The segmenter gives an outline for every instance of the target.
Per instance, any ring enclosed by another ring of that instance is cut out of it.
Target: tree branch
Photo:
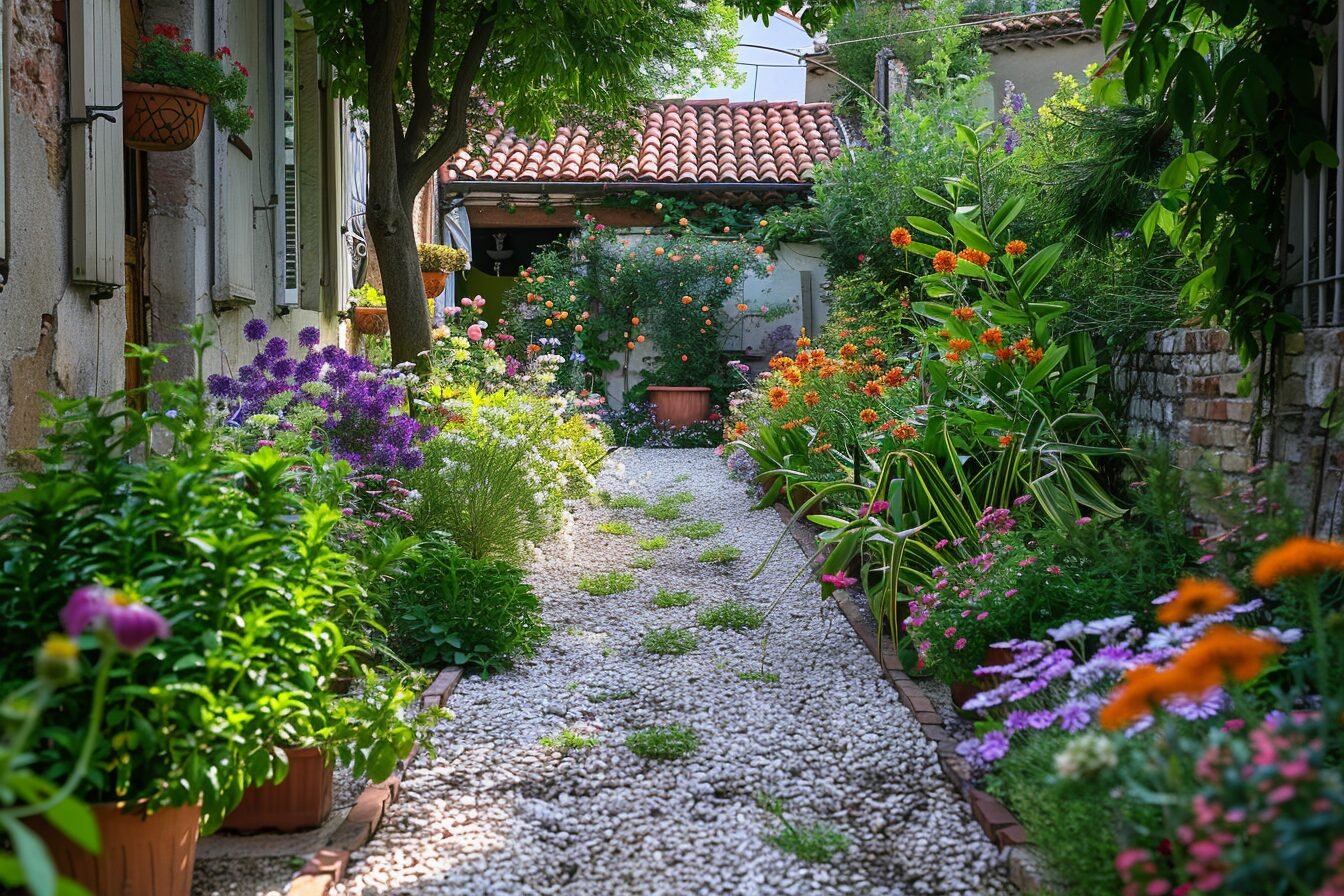
[[[473,86],[492,36],[495,25],[495,3],[487,2],[481,6],[474,29],[465,49],[455,77],[446,112],[446,121],[443,130],[430,146],[411,163],[402,167],[401,191],[408,208],[416,194],[444,163],[467,142],[467,116]]]
[[[413,110],[405,132],[406,149],[409,154],[417,153],[425,137],[436,107],[436,98],[430,80],[429,70],[434,48],[434,23],[438,5],[437,0],[422,0],[418,36],[416,46],[410,62],[410,78],[414,100]],[[413,158],[407,158],[402,162],[410,162]]]

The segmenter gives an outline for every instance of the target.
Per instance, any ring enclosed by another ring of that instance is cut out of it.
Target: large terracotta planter
[[[689,387],[649,386],[647,392],[656,419],[678,428],[684,428],[694,423],[706,420],[710,412],[710,389],[706,387]]]
[[[352,315],[353,328],[358,332],[366,335],[379,336],[386,336],[389,330],[386,308],[378,307],[354,307]]]
[[[969,681],[952,683],[950,689],[952,698],[956,706],[960,709],[964,703],[976,695],[999,685],[1003,680],[998,676],[978,676]],[[1015,656],[1012,650],[999,647],[987,647],[979,666],[999,666],[1011,662]]]
[[[222,828],[229,831],[248,832],[263,830],[294,831],[318,827],[325,821],[333,806],[333,765],[319,748],[285,748],[289,763],[288,775],[279,783],[268,783],[247,789],[240,804],[225,818]]]
[[[189,89],[161,85],[123,82],[123,139],[125,144],[134,149],[157,152],[182,150],[191,146],[200,135],[209,98],[204,95]]]
[[[95,857],[40,819],[29,820],[31,827],[48,847],[58,872],[82,885],[95,896],[190,896],[201,810],[198,805],[160,809],[151,815],[145,815],[123,803],[104,803],[91,806],[99,828],[101,849]]]
[[[443,293],[446,285],[448,274],[444,272],[434,271],[422,271],[422,278],[427,299],[433,299]]]

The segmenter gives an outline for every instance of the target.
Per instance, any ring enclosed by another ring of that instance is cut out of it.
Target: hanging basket
[[[161,85],[123,82],[124,108],[124,143],[134,149],[153,152],[177,151],[190,147],[201,133],[208,101],[206,96],[192,90]]]
[[[389,328],[386,308],[380,307],[354,307],[352,317],[354,329],[361,334],[376,336],[384,336],[388,334]]]
[[[445,288],[448,276],[447,273],[439,271],[422,271],[422,278],[427,299],[433,299],[442,294]]]

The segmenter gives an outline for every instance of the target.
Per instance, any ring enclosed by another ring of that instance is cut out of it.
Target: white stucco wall
[[[1099,41],[1088,42],[1083,41],[1073,44],[1061,44],[1054,46],[1024,47],[1013,50],[1004,49],[991,53],[989,61],[991,73],[982,86],[981,103],[991,111],[997,113],[1003,102],[1005,82],[1012,81],[1015,92],[1024,94],[1028,106],[1037,107],[1056,92],[1057,84],[1054,76],[1057,72],[1073,75],[1082,83],[1086,82],[1084,72],[1090,66],[1105,61],[1105,54]]]

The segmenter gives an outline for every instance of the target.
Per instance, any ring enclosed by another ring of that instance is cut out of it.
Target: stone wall
[[[1303,511],[1307,527],[1321,535],[1337,535],[1344,529],[1344,439],[1330,438],[1320,424],[1333,392],[1344,387],[1344,329],[1314,329],[1288,335],[1265,359],[1273,392],[1263,399],[1254,388],[1244,395],[1240,389],[1245,371],[1224,330],[1214,329],[1174,329],[1150,333],[1143,350],[1116,364],[1115,383],[1128,408],[1128,429],[1130,436],[1173,444],[1181,467],[1189,470],[1206,460],[1235,481],[1245,477],[1248,469],[1259,463],[1275,462],[1287,465],[1293,498]],[[1257,427],[1257,412],[1264,413]]]

